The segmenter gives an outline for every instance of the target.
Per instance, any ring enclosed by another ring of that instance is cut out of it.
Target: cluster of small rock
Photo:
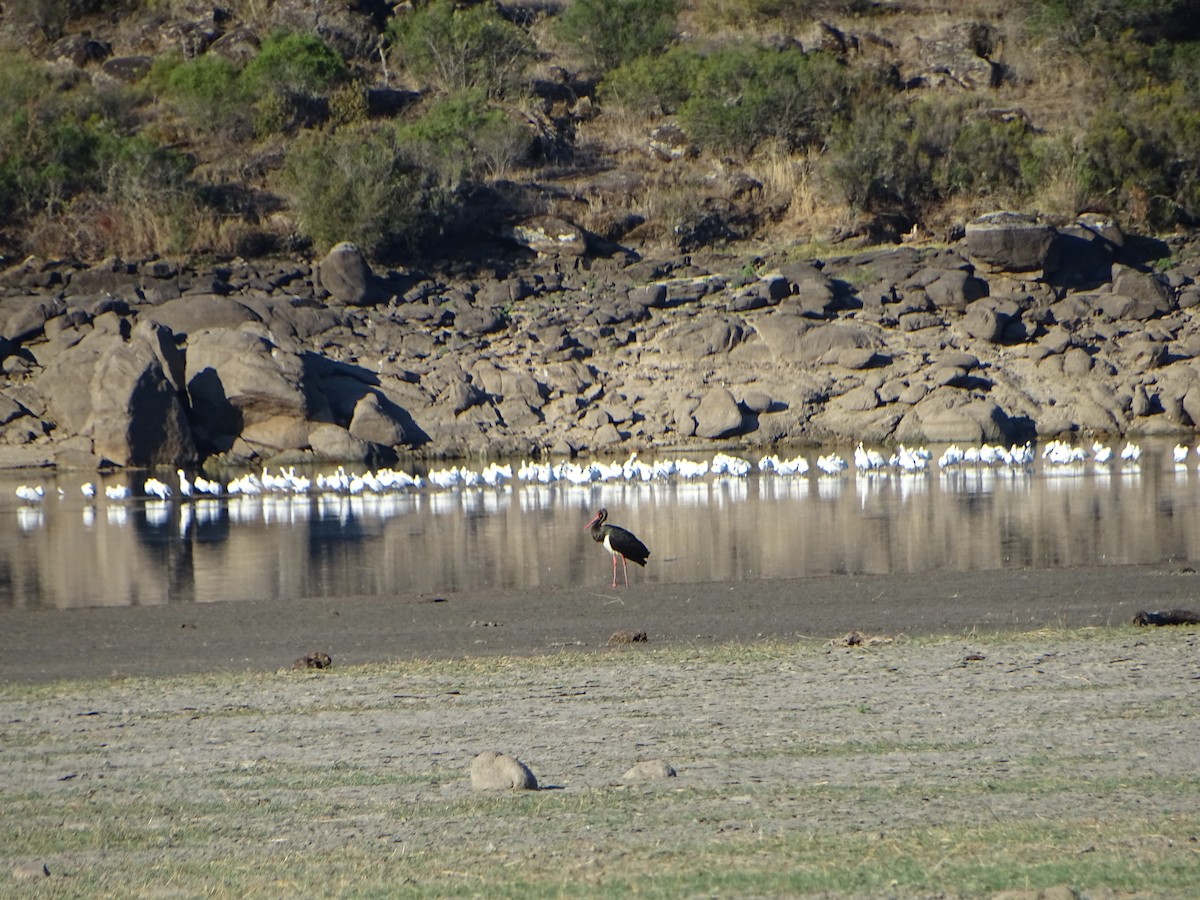
[[[537,778],[529,767],[515,756],[488,749],[480,753],[472,760],[469,771],[472,788],[476,790],[539,790]],[[623,783],[646,781],[674,777],[678,774],[667,762],[660,760],[644,760],[637,763],[622,775],[619,781]]]
[[[354,245],[338,245],[321,263],[237,264],[197,272],[163,260],[83,266],[31,259],[0,274],[0,465],[191,466],[207,461],[244,466],[340,461],[384,466],[409,453],[433,458],[554,454],[617,455],[639,450],[836,442],[1015,442],[1073,434],[1144,435],[1192,432],[1200,416],[1200,331],[1193,312],[1200,302],[1200,262],[1176,246],[1181,263],[1164,274],[1136,262],[1112,224],[1092,217],[1058,228],[1029,217],[999,214],[974,221],[952,247],[889,246],[851,256],[763,267],[761,273],[729,275],[686,258],[657,261],[575,255],[456,279],[413,272],[374,273]]]

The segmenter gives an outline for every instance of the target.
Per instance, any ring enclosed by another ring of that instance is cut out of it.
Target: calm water
[[[606,506],[612,522],[633,530],[653,551],[648,569],[631,566],[630,581],[686,582],[822,575],[1170,562],[1181,565],[1200,558],[1200,480],[1194,452],[1183,467],[1172,463],[1171,448],[1145,445],[1140,466],[1052,468],[1041,463],[1024,470],[962,468],[900,474],[780,477],[768,475],[659,483],[460,488],[380,495],[176,500],[86,500],[79,491],[84,475],[22,480],[45,488],[42,504],[23,504],[14,494],[18,478],[0,478],[0,609],[179,604],[246,599],[407,592],[445,593],[469,588],[589,585],[605,588],[611,575],[610,557],[581,529],[598,507]]]

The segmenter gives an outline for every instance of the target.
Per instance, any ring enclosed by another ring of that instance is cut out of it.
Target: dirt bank
[[[487,591],[387,597],[298,598],[293,600],[48,611],[0,610],[0,679],[13,682],[114,675],[163,675],[209,671],[271,671],[312,650],[326,652],[340,665],[461,656],[542,654],[568,648],[601,649],[617,629],[645,630],[653,648],[806,637],[829,639],[857,629],[875,633],[921,635],[1126,624],[1139,609],[1200,608],[1200,583],[1192,572],[1168,567],[1112,567],[1053,570],[1011,570],[890,576],[852,576],[676,585],[638,585],[613,591],[605,585],[513,591]]]

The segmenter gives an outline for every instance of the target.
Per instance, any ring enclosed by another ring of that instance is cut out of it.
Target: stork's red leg
[[[618,587],[616,578],[617,558],[617,554],[613,552],[612,556],[613,568],[613,576],[612,587],[614,588]]]
[[[629,588],[627,565],[627,558],[622,554],[621,558],[624,575],[625,582],[625,586]]]

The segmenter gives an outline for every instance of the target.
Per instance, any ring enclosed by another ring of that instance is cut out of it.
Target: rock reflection
[[[0,605],[15,608],[143,605],[349,594],[442,593],[474,588],[522,589],[554,585],[590,585],[606,590],[610,563],[582,528],[601,505],[649,544],[653,555],[640,580],[677,583],[856,573],[864,574],[1160,562],[1200,556],[1200,524],[1193,468],[1145,465],[1136,468],[1103,465],[1033,469],[958,468],[916,472],[844,472],[837,476],[752,474],[666,482],[524,483],[376,495],[244,496],[182,500],[88,500],[71,484],[36,507],[0,501],[0,561],[8,588]]]

